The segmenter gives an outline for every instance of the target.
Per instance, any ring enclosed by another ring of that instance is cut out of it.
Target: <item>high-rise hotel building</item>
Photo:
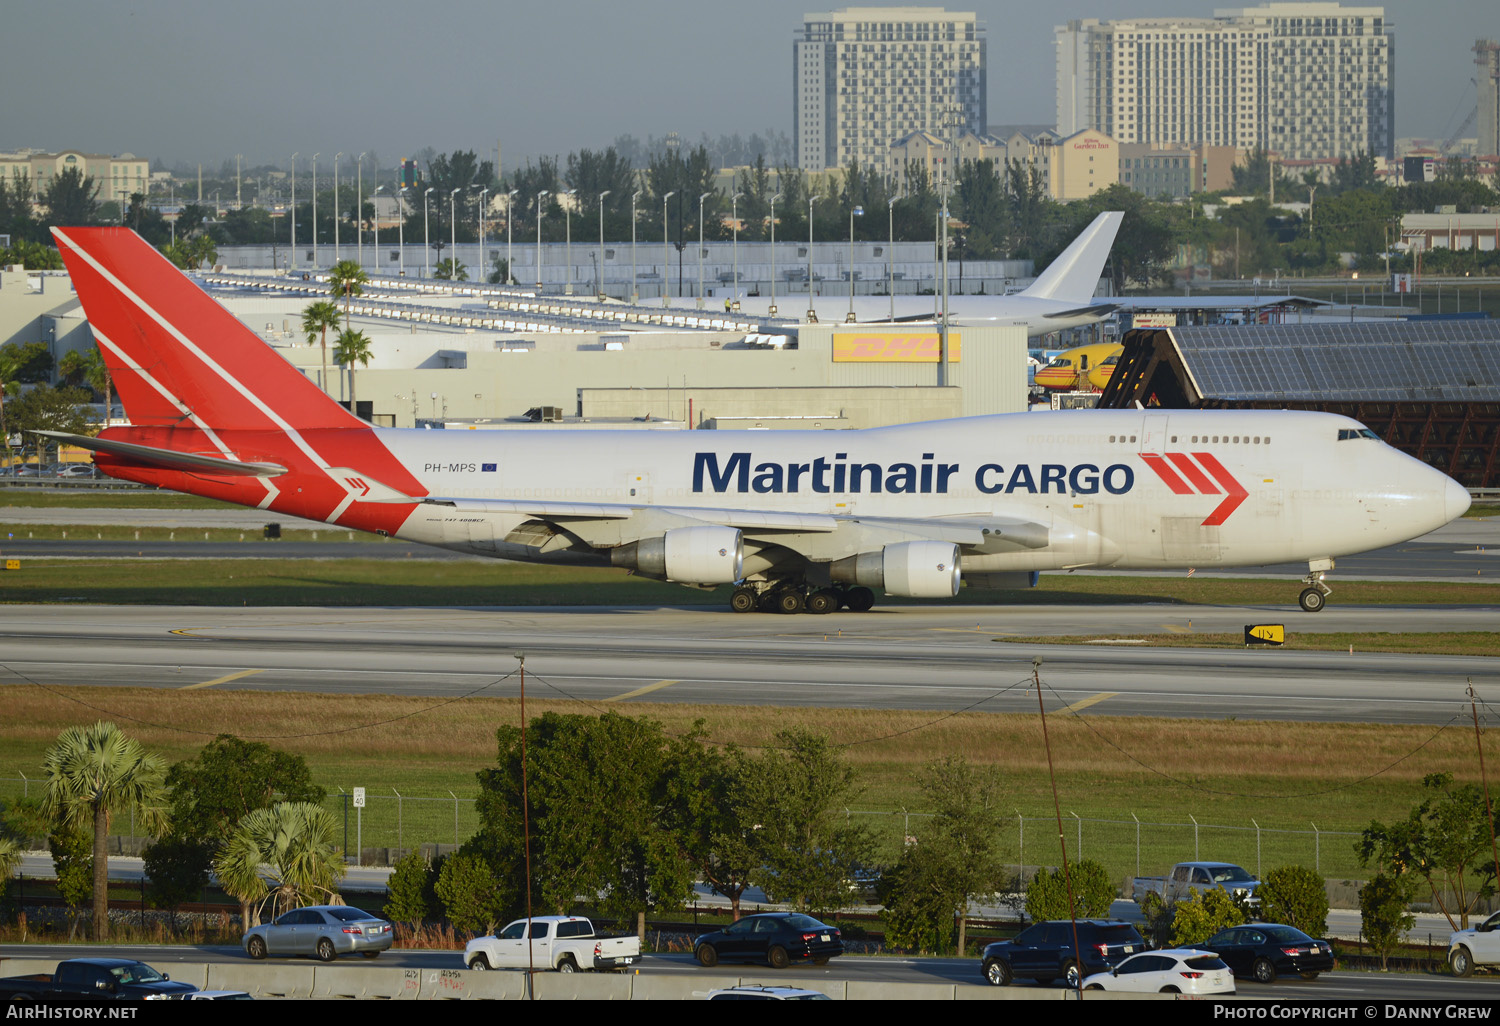
[[[1267,149],[1286,159],[1338,158],[1364,151],[1379,156],[1394,156],[1394,38],[1383,8],[1290,2],[1216,11],[1214,18],[1150,18],[1074,21],[1057,28],[1057,131],[1063,135],[1095,127],[1122,144],[1180,143]]]
[[[797,166],[809,172],[844,166],[855,159],[863,166],[888,171],[891,144],[913,132],[925,131],[949,140],[966,130],[978,134],[986,131],[986,46],[984,28],[974,12],[952,12],[936,7],[855,7],[806,15],[794,42],[794,121]]]

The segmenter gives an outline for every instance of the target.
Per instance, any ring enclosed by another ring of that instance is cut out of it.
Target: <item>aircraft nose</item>
[[[1456,481],[1449,478],[1446,485],[1444,494],[1445,510],[1449,522],[1462,516],[1470,507],[1472,499],[1467,489]]]

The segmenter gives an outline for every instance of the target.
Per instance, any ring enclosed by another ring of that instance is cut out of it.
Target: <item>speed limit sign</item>
[[[353,804],[355,808],[365,808],[366,800],[365,788],[356,786],[353,790]]]

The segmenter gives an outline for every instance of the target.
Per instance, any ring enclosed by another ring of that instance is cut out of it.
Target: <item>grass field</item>
[[[1474,736],[1461,712],[1462,685],[1454,684],[1454,719],[1442,727],[1126,718],[1052,713],[1047,723],[1070,855],[1100,859],[1120,878],[1200,855],[1265,869],[1291,861],[1314,865],[1330,878],[1360,874],[1351,850],[1353,835],[1374,819],[1400,819],[1417,802],[1423,774],[1447,769],[1464,780],[1477,779]],[[514,699],[477,697],[453,704],[393,695],[320,695],[5,685],[0,696],[7,713],[0,734],[0,795],[37,789],[42,752],[63,728],[109,718],[170,762],[189,757],[220,731],[237,733],[305,756],[317,782],[334,794],[363,785],[370,796],[361,823],[366,847],[461,842],[474,828],[475,771],[493,762],[495,726],[516,721],[519,706]],[[1038,716],[632,703],[628,714],[655,718],[673,733],[685,733],[701,718],[711,743],[759,746],[784,726],[805,726],[828,734],[857,773],[863,791],[847,811],[872,826],[889,857],[907,833],[921,834],[924,803],[917,781],[923,766],[951,753],[998,771],[1016,824],[1007,841],[1012,860],[1056,865],[1058,854],[1045,750]],[[598,705],[531,699],[527,712],[598,713]],[[329,803],[341,817],[346,806],[335,797]],[[350,809],[348,823],[351,845],[356,822]]]

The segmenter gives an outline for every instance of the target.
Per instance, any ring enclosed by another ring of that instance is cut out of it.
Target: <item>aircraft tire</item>
[[[795,614],[803,612],[806,607],[805,599],[801,591],[793,589],[789,589],[778,594],[775,599],[775,610],[784,614]]]
[[[1326,604],[1326,598],[1322,592],[1316,588],[1310,587],[1301,592],[1299,599],[1299,605],[1305,612],[1320,612]]]
[[[837,594],[830,590],[820,590],[812,593],[807,597],[805,607],[808,613],[820,615],[836,612],[840,604]]]
[[[745,588],[735,589],[731,596],[730,603],[731,610],[736,613],[747,613],[755,611],[759,603],[759,597],[753,589]]]
[[[863,586],[850,589],[847,594],[847,605],[850,610],[856,612],[864,612],[870,610],[875,603],[875,598],[872,590]]]

